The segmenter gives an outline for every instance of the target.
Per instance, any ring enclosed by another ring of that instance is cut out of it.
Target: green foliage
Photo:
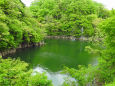
[[[30,8],[25,7],[21,0],[0,0],[0,51],[4,51],[6,49],[19,47],[19,44],[29,43],[31,44],[40,42],[45,37],[47,31],[48,35],[62,35],[79,37],[83,35],[89,37],[94,37],[99,39],[94,39],[102,46],[100,47],[95,47],[99,49],[95,49],[95,50],[90,47],[86,47],[87,50],[92,53],[97,53],[97,51],[100,55],[99,62],[97,66],[95,67],[91,66],[85,67],[80,65],[78,70],[74,69],[65,68],[64,72],[69,74],[76,79],[80,86],[84,86],[88,84],[90,84],[91,85],[93,81],[97,81],[97,82],[102,84],[106,83],[107,85],[105,86],[111,86],[115,84],[114,82],[115,72],[115,20],[114,13],[115,15],[115,10],[109,11],[105,9],[103,5],[95,2],[91,0],[39,0],[35,0]],[[32,75],[33,70],[28,70],[28,64],[19,60],[5,59],[0,58],[0,85],[3,86],[9,86],[7,85],[16,86],[51,86],[51,82],[47,80],[47,77],[43,74],[41,74],[37,73],[36,75]],[[68,81],[64,83],[64,86],[73,86],[76,84],[75,83]],[[83,34],[81,31],[82,27],[83,29]],[[107,18],[110,17],[111,15],[111,18]],[[103,22],[100,24],[98,23]]]
[[[100,75],[102,76],[99,77],[101,82],[105,82],[108,83],[112,81],[113,81],[113,80],[115,76],[114,74],[115,72],[114,68],[115,70],[115,63],[114,65],[115,61],[115,57],[114,59],[115,53],[115,17],[114,16],[112,17],[107,19],[103,22],[100,24],[100,26],[101,30],[104,35],[104,43],[105,49],[101,52],[102,54],[100,59],[99,60],[99,67]]]
[[[35,0],[31,6],[30,9],[33,14],[34,17],[38,19],[38,21],[42,23],[45,27],[47,30],[48,35],[60,35],[73,36],[78,37],[82,35],[87,36],[92,36],[94,33],[93,21],[94,20],[99,17],[101,18],[105,18],[109,17],[109,11],[105,9],[103,5],[92,1],[92,0],[60,0]],[[83,28],[85,33],[81,34],[81,28]]]
[[[40,27],[38,22],[34,17],[33,19],[32,14],[29,9],[30,8],[25,7],[23,3],[22,4],[21,0],[0,0],[0,51],[2,51],[9,48],[15,48],[19,46],[20,44],[25,43],[31,44],[32,43],[37,43],[44,39],[45,33],[45,29],[41,28]]]
[[[96,34],[100,38],[102,38],[100,42],[99,38],[97,42],[96,40],[94,44],[98,44],[98,47],[94,47],[92,48],[88,46],[86,48],[89,52],[93,53],[98,52],[100,56],[99,55],[98,61],[98,65],[94,67],[88,66],[90,67],[79,67],[81,68],[77,70],[75,69],[65,68],[64,72],[67,73],[68,73],[77,80],[80,86],[84,86],[90,83],[90,85],[92,85],[91,81],[92,82],[94,81],[97,86],[99,85],[103,86],[101,85],[110,86],[114,86],[115,82],[114,84],[115,70],[115,17],[113,17],[115,16],[111,17],[105,20],[100,24],[99,25],[98,29],[95,31],[97,31]]]
[[[105,84],[105,86],[115,86],[115,81],[113,81],[113,82],[109,84]]]
[[[62,86],[76,86],[76,82],[74,81],[73,81],[66,79],[68,80],[65,80]]]
[[[112,9],[111,12],[111,16],[114,16],[115,14],[115,9]]]
[[[10,35],[8,26],[4,23],[0,22],[0,51],[3,50],[4,50],[11,47],[14,43],[13,41],[15,39]]]
[[[23,35],[22,28],[22,23],[19,21],[15,19],[11,21],[10,20],[8,27],[9,25],[10,30],[9,31],[10,33],[14,38],[15,45],[17,46],[21,43],[22,39],[22,33]]]
[[[51,81],[47,80],[47,78],[43,72],[43,74],[37,73],[36,74],[36,75],[31,74],[34,72],[32,70],[28,70],[28,64],[24,62],[19,60],[19,59],[16,60],[8,58],[9,59],[2,59],[0,56],[0,86],[10,86],[8,85],[13,86],[52,86]]]
[[[86,86],[88,84],[92,85],[95,74],[94,71],[95,73],[96,67],[89,65],[88,68],[84,66],[79,65],[77,70],[72,68],[65,67],[63,72],[70,75],[71,76],[76,79],[77,82],[79,86]],[[69,86],[71,86],[70,84]]]
[[[109,17],[110,17],[110,11],[108,11],[108,10],[104,8],[104,6],[100,4],[99,8],[97,9],[99,9],[98,12],[98,16],[101,18],[105,19]]]

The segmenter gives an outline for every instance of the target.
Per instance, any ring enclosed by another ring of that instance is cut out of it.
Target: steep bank
[[[80,37],[77,38],[73,36],[47,36],[44,38],[53,39],[63,39],[76,40],[89,41],[91,40],[91,37],[82,37],[84,36]]]
[[[23,3],[22,4],[21,0],[0,0],[0,51],[2,56],[3,54],[3,56],[9,53],[14,53],[16,50],[16,48],[23,48],[32,46],[39,45],[39,44],[43,39],[45,35],[45,30],[42,28],[40,28],[39,24],[37,20],[38,19],[33,18],[31,13],[29,9],[30,8],[25,7]]]
[[[28,44],[20,44],[17,48],[13,48],[2,51],[0,51],[0,56],[4,57],[5,56],[9,54],[12,54],[16,52],[18,48],[19,49],[22,48],[35,47],[39,47],[45,44],[44,41],[42,41],[38,43]]]

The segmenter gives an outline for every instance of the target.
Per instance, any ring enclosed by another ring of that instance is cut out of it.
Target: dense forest
[[[94,25],[96,21],[100,21],[100,19],[104,19],[109,17],[110,16],[110,12],[106,9],[105,9],[103,5],[95,2],[92,2],[92,0],[74,0],[37,0],[39,1],[35,0],[37,1],[33,2],[30,8],[31,11],[33,15],[40,23],[44,24],[48,35],[63,35],[79,37],[81,36],[81,30],[83,27],[84,31],[84,36],[91,36],[93,35],[95,31],[94,30],[95,26]]]
[[[78,38],[79,38],[83,35],[85,37],[90,38],[93,40],[91,42],[98,47],[94,48],[90,46],[86,46],[86,50],[91,53],[97,53],[99,54],[98,61],[98,65],[94,66],[89,65],[88,67],[80,65],[79,64],[79,69],[64,67],[63,73],[68,74],[72,77],[76,79],[76,83],[78,83],[78,86],[114,86],[115,84],[115,30],[115,11],[114,9],[110,10],[106,9],[102,4],[95,2],[91,0],[37,0],[33,1],[30,7],[26,7],[22,1],[20,0],[0,0],[0,55],[4,52],[11,49],[15,49],[26,44],[32,45],[35,46],[37,42],[38,43],[42,41],[47,36],[72,36]],[[20,61],[20,59],[10,59],[12,58],[3,59],[1,55],[0,60],[0,86],[51,86],[53,85],[51,81],[47,79],[47,77],[44,72],[43,74],[40,73],[36,73],[36,75],[32,75],[34,70],[28,69],[29,64],[23,61]],[[63,85],[64,86],[76,86],[75,82],[73,82],[65,81]]]
[[[28,43],[35,43],[40,42],[43,38],[45,34],[44,35],[44,30],[43,28],[41,29],[38,22],[34,17],[33,19],[31,12],[30,13],[29,8],[26,8],[22,2],[20,1],[22,0],[1,0],[0,3],[0,50],[3,50],[11,48],[15,48],[19,46],[19,44]]]

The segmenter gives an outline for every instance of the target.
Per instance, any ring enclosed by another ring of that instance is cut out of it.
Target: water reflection
[[[38,66],[34,68],[34,72],[38,72],[41,73],[45,72],[49,80],[51,80],[54,86],[62,86],[66,78],[67,79],[73,81],[75,81],[75,79],[65,74],[62,74],[60,73],[61,71],[53,73],[53,72],[47,70],[47,68],[40,67],[39,64]]]
[[[53,80],[52,81],[54,85],[55,86],[61,86],[61,85],[64,81],[65,77],[67,80],[68,76],[67,75],[61,74],[60,73],[64,66],[66,66],[70,68],[77,68],[78,65],[83,65],[94,64],[96,61],[96,59],[92,57],[95,57],[95,55],[89,54],[89,53],[85,51],[85,46],[87,46],[91,45],[90,43],[82,41],[74,40],[75,41],[71,40],[54,39],[47,39],[49,40],[45,40],[46,45],[42,47],[35,47],[20,49],[14,54],[8,56],[10,56],[14,58],[20,57],[21,60],[26,62],[30,64],[30,68],[34,69],[34,71],[42,72],[46,72],[47,75],[49,80]],[[71,79],[73,80],[72,77]]]

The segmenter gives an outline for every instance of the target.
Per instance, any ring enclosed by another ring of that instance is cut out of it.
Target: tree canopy
[[[22,4],[21,0],[1,0],[0,3],[0,51],[2,51],[9,48],[15,48],[19,46],[19,44],[26,43],[30,44],[33,43],[37,43],[39,42],[44,38],[45,34],[45,30],[40,28],[39,23],[36,19],[32,17],[32,13],[30,12],[29,8],[25,7],[23,3]]]
[[[91,0],[59,0],[35,0],[32,4],[30,8],[31,12],[32,12],[33,16],[34,17],[40,22],[44,24],[47,31],[48,35],[62,35],[71,36],[80,37],[81,35],[81,28],[85,29],[84,30],[84,36],[92,36],[94,33],[93,21],[98,18],[104,18],[104,19],[110,16],[109,11],[110,10],[105,9],[103,5],[95,2]]]
[[[31,44],[38,43],[43,40],[46,35],[53,36],[70,36],[79,37],[83,36],[88,37],[92,37],[94,41],[91,43],[99,45],[95,49],[88,46],[87,49],[89,49],[89,52],[94,52],[94,51],[99,53],[98,65],[94,66],[89,65],[88,67],[83,66],[79,66],[78,70],[71,68],[65,67],[64,73],[66,73],[74,77],[80,86],[84,86],[88,84],[91,85],[94,83],[97,85],[114,86],[115,84],[115,15],[115,9],[109,10],[105,9],[103,5],[92,0],[35,0],[30,7],[25,7],[25,5],[20,1],[22,0],[0,0],[0,52],[13,48],[16,48],[20,45],[27,44]],[[51,81],[47,80],[47,79],[46,75],[37,73],[36,76],[32,75],[33,71],[32,70],[28,70],[28,64],[18,59],[16,60],[8,58],[9,59],[2,59],[0,56],[0,85],[3,86],[52,86]],[[67,86],[71,85],[69,86],[75,85],[75,83],[71,84],[70,82],[65,82],[64,85]]]

